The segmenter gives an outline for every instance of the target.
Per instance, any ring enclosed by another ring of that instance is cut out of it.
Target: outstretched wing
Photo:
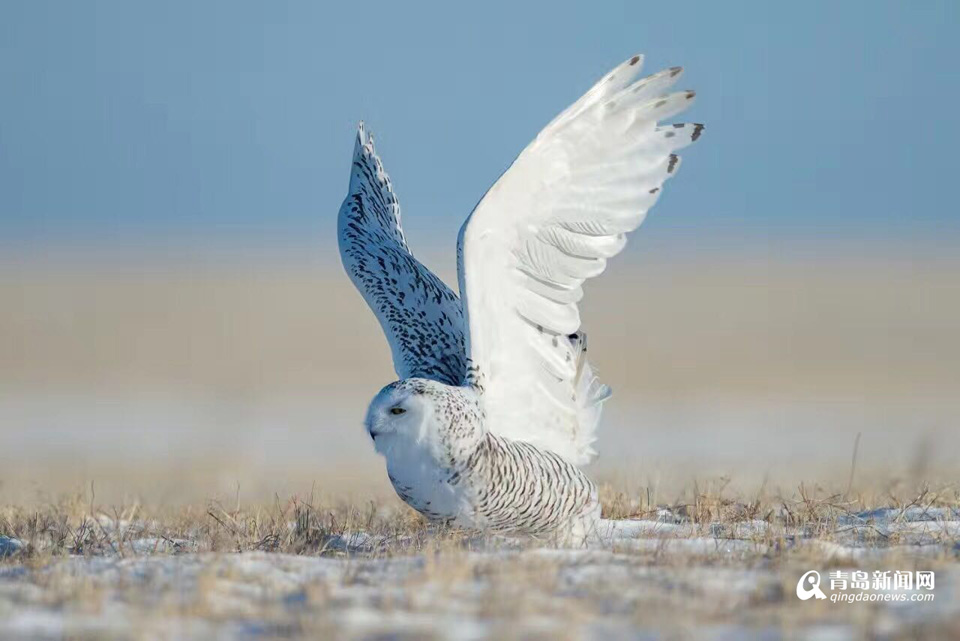
[[[490,429],[502,435],[531,442],[581,464],[591,458],[600,401],[606,396],[581,356],[579,303],[584,281],[603,273],[608,259],[623,249],[627,233],[637,228],[657,199],[664,181],[676,173],[680,160],[674,152],[699,138],[704,126],[681,124],[658,126],[658,122],[676,115],[692,103],[694,91],[667,93],[683,71],[678,66],[637,81],[642,59],[637,55],[613,70],[538,135],[485,195],[461,229],[458,244],[460,291],[464,298],[469,329],[468,356],[485,378],[484,407]]]
[[[421,377],[452,385],[460,385],[465,375],[464,324],[460,299],[443,282],[413,257],[407,246],[400,222],[400,208],[390,182],[374,149],[373,138],[366,133],[361,122],[356,142],[348,194],[341,207],[338,218],[339,245],[342,263],[351,279],[377,317],[390,344],[396,372],[400,378]]]

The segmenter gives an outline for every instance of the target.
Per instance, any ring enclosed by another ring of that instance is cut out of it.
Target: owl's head
[[[377,452],[385,456],[398,447],[426,448],[439,462],[449,457],[451,447],[458,450],[470,445],[475,433],[480,429],[465,388],[455,387],[427,379],[411,378],[392,383],[384,387],[370,403],[365,420],[366,430],[373,440]]]

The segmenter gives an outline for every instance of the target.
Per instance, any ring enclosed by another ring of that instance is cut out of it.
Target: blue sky
[[[686,67],[685,87],[698,89],[698,102],[684,119],[709,126],[645,226],[653,238],[708,246],[713,239],[760,240],[773,245],[792,239],[867,242],[960,237],[956,203],[960,45],[960,3],[951,0],[919,2],[590,2],[364,3],[288,2],[89,2],[6,0],[0,3],[0,241],[26,247],[69,244],[204,243],[304,243],[332,251],[336,212],[344,195],[356,122],[366,119],[396,186],[415,248],[437,241],[452,245],[457,227],[483,192],[545,123],[611,67],[636,52],[644,52],[649,72],[677,63]]]

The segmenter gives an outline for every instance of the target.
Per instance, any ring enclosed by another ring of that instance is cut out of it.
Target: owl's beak
[[[377,429],[377,424],[373,421],[369,421],[365,425],[366,430],[373,440],[376,440],[377,436],[381,435],[384,431]]]

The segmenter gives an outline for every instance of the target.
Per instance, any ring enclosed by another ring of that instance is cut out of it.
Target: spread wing
[[[348,194],[341,207],[338,218],[338,231],[341,260],[349,276],[377,317],[390,344],[396,372],[400,378],[421,377],[459,386],[465,377],[464,325],[461,301],[443,282],[413,257],[406,243],[400,222],[400,208],[382,164],[375,151],[372,137],[367,134],[361,122],[356,142]]]
[[[458,244],[460,291],[464,298],[469,329],[468,356],[484,378],[484,408],[490,429],[502,435],[532,442],[579,464],[591,459],[600,404],[609,392],[597,383],[584,359],[579,308],[583,282],[604,272],[608,259],[624,249],[626,234],[637,228],[660,194],[663,183],[676,172],[681,160],[674,152],[699,138],[704,126],[691,124],[657,125],[691,105],[694,91],[668,92],[683,70],[674,67],[635,82],[642,63],[638,55],[617,67],[553,121],[528,146],[486,194],[461,229]]]

